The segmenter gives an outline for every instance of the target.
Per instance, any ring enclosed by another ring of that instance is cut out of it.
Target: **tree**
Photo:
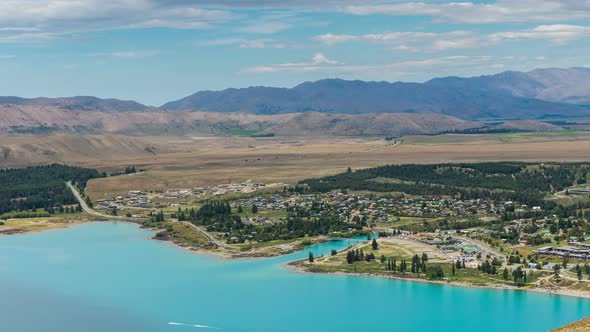
[[[374,250],[378,250],[378,244],[376,240],[377,239],[373,239],[372,244],[372,249]]]
[[[439,280],[443,278],[444,276],[444,274],[441,266],[437,265],[438,266],[429,266],[425,273],[426,273],[428,279],[435,280]]]
[[[258,207],[256,205],[252,205],[251,211],[254,215],[255,214],[258,212]]]
[[[369,234],[371,233],[367,234],[367,241],[370,241],[371,239],[371,234]]]
[[[332,249],[331,252],[331,256],[335,256],[337,253],[338,252],[334,249]]]
[[[462,267],[461,262],[462,261],[458,260],[457,259],[456,264],[457,269],[461,269]]]
[[[241,205],[238,205],[237,208],[237,213],[242,213],[243,211],[243,209]]]
[[[346,258],[347,264],[351,264],[355,261],[355,257],[354,257],[355,255],[353,251],[351,250],[352,251],[348,251],[347,254]]]
[[[111,211],[111,215],[116,216],[117,216],[117,209],[115,206]]]
[[[380,262],[383,263],[385,263],[386,259],[385,255],[383,253],[380,258]]]
[[[567,263],[568,265],[569,259],[566,257],[564,257],[562,261],[563,270],[564,269],[568,268],[567,267]]]
[[[526,273],[521,269],[523,268],[519,266],[512,272],[515,284],[518,286],[523,286],[526,282]]]
[[[561,278],[560,277],[560,269],[558,264],[555,264],[553,267],[554,274],[554,278],[557,279]]]
[[[581,281],[583,276],[582,274],[582,270],[578,265],[577,267],[577,277],[579,281]]]
[[[89,208],[93,208],[93,203],[91,199],[87,196],[86,196],[85,200],[86,204]]]
[[[455,276],[456,271],[455,267],[455,263],[454,262],[451,264],[452,270],[452,276]]]
[[[504,268],[503,275],[503,277],[504,281],[508,281],[509,276],[509,272],[507,268]]]
[[[312,252],[310,250],[309,254],[308,259],[310,263],[313,263],[314,261],[314,256]]]

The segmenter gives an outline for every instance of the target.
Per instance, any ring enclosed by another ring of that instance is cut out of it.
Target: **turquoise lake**
[[[348,246],[348,241],[325,243],[291,255],[267,259],[231,261],[184,251],[164,242],[148,240],[154,233],[126,223],[94,223],[61,230],[0,238],[0,331],[77,331],[142,331],[195,331],[199,330],[297,332],[306,331],[545,331],[590,315],[590,300],[517,291],[474,289],[376,278],[306,274],[297,273],[285,267],[286,262],[306,257],[310,249],[317,255]]]

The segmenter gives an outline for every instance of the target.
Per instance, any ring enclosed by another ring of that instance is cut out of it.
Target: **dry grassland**
[[[88,136],[66,135],[0,138],[0,148],[10,149],[8,157],[0,160],[0,167],[12,167],[57,162],[97,168],[103,170],[115,170],[132,164],[147,171],[141,174],[90,181],[88,190],[92,198],[96,199],[133,190],[165,190],[169,188],[186,188],[214,184],[247,181],[292,183],[305,178],[322,176],[345,171],[348,166],[357,169],[395,163],[410,163],[467,162],[509,160],[530,161],[587,161],[590,157],[590,134],[578,133],[553,134],[455,135],[406,137],[402,144],[396,146],[377,138],[315,137],[284,137],[262,138],[236,137],[138,137],[103,135]]]

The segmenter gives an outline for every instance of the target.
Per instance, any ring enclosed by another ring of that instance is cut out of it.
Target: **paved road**
[[[210,234],[197,226],[189,222],[185,221],[177,221],[184,224],[203,234],[206,237],[213,243],[217,246],[220,247],[228,249],[236,249],[236,248],[220,241],[215,238]]]
[[[86,202],[82,197],[75,186],[73,186],[71,182],[67,182],[66,184],[70,189],[76,198],[79,202],[84,212],[91,215],[107,219],[108,220],[116,220],[135,221],[139,221],[142,219],[124,217],[120,216],[116,216],[104,214],[93,209],[88,206]]]
[[[104,214],[93,209],[88,206],[86,202],[78,191],[76,187],[71,184],[71,181],[66,183],[76,198],[79,202],[84,212],[88,214],[107,219],[112,220],[141,221],[141,219],[124,217],[120,216],[116,216]],[[185,221],[179,221],[188,226],[201,233],[206,237],[213,243],[219,247],[230,249],[237,249],[234,247],[226,244],[216,239],[212,235],[193,224]]]

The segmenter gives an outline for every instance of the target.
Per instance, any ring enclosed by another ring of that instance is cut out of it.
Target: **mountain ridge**
[[[467,78],[452,76],[432,79],[423,83],[349,80],[337,79],[323,79],[313,82],[307,81],[290,88],[279,88],[259,86],[244,88],[232,88],[219,91],[200,91],[181,99],[163,104],[161,108],[173,110],[190,109],[198,109],[216,112],[240,112],[258,114],[282,114],[314,111],[326,113],[352,114],[375,113],[428,113],[448,115],[466,120],[475,120],[501,118],[534,119],[547,117],[578,116],[590,114],[590,107],[584,104],[590,104],[590,69],[579,67],[566,69],[537,69],[529,72],[507,71],[493,75],[485,75]]]
[[[170,101],[159,107],[151,107],[132,100],[106,99],[91,96],[22,98],[13,96],[0,97],[0,105],[10,105],[44,107],[55,107],[73,110],[111,112],[136,112],[166,110],[192,110],[227,113],[244,113],[262,115],[314,112],[337,114],[402,113],[445,115],[465,120],[474,121],[493,119],[535,119],[590,116],[590,68],[573,67],[566,69],[555,68],[537,69],[528,72],[506,71],[497,74],[468,77],[450,76],[432,79],[423,83],[350,80],[334,78],[303,82],[291,88],[256,86],[245,88],[230,88],[218,91],[204,90],[174,101]]]

